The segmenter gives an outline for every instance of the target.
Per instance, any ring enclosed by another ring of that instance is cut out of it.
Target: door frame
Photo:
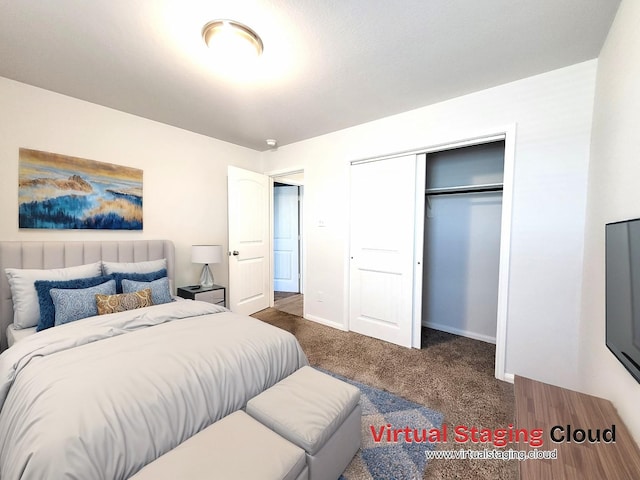
[[[515,164],[515,150],[517,125],[515,123],[483,130],[452,136],[420,148],[373,157],[359,159],[348,162],[349,169],[353,163],[382,160],[412,154],[420,155],[450,149],[487,143],[501,140],[505,142],[500,244],[497,321],[496,328],[495,378],[513,383],[514,375],[506,372],[506,360],[510,273],[513,191]],[[414,283],[412,348],[421,348],[422,310],[422,292],[424,225],[424,183],[416,192],[416,227],[415,231],[414,256]],[[349,253],[347,248],[345,259],[345,276],[349,279]],[[418,170],[416,181],[424,181],[425,165],[423,170]],[[345,302],[345,324],[349,326],[348,302]]]
[[[304,173],[304,167],[290,168],[283,170],[277,170],[265,173],[269,178],[269,218],[270,238],[273,239],[275,229],[274,226],[274,199],[273,195],[275,182],[285,183],[290,185],[302,187],[302,194],[304,198],[304,181],[300,182],[293,180],[285,179],[286,177],[297,174]],[[305,274],[307,269],[306,262],[306,256],[304,226],[304,201],[302,200],[299,206],[299,215],[300,241],[299,249],[300,260],[299,264],[300,276],[300,293],[303,294],[303,312],[305,312],[304,303]],[[270,307],[274,307],[274,248],[273,241],[271,241],[270,248]]]

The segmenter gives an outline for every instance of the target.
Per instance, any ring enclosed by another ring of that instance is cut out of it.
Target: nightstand
[[[214,285],[210,287],[202,287],[199,285],[178,287],[177,291],[177,295],[183,298],[208,302],[216,304],[221,306],[226,307],[226,290],[224,286]]]

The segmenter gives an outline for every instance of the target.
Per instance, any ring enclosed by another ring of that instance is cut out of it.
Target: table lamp
[[[214,278],[208,264],[222,263],[222,245],[192,245],[191,256],[192,263],[204,264],[200,278],[200,286],[206,288],[211,287],[214,283]]]

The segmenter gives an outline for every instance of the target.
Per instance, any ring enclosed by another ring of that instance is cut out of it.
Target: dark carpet
[[[505,428],[514,421],[514,400],[513,385],[494,379],[495,345],[430,329],[423,329],[422,350],[408,349],[350,332],[345,332],[321,325],[290,314],[272,309],[266,309],[252,316],[289,331],[296,336],[312,365],[393,394],[442,413],[450,431],[457,425],[490,429]],[[451,479],[517,479],[518,462],[499,460],[429,460],[422,480]],[[437,445],[437,449],[482,449],[488,446],[480,444],[455,444],[451,442]]]

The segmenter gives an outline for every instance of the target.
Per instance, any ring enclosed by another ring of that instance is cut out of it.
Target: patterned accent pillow
[[[39,331],[53,327],[55,324],[55,307],[50,292],[51,288],[64,289],[78,289],[91,287],[105,283],[112,278],[108,276],[96,276],[98,277],[83,278],[79,279],[59,281],[55,280],[37,280],[34,283],[38,297],[40,312],[40,318],[36,330]]]
[[[169,285],[169,281],[167,277],[164,277],[156,280],[148,282],[125,279],[122,280],[122,287],[123,293],[131,293],[149,288],[151,289],[152,300],[154,305],[158,305],[171,302],[173,301],[170,291]]]
[[[150,282],[159,279],[163,277],[167,277],[167,269],[162,269],[157,271],[151,272],[142,273],[130,272],[114,272],[109,274],[116,282],[116,294],[124,293],[122,289],[122,280],[127,279],[135,281]]]
[[[151,306],[153,305],[151,293],[151,289],[148,288],[140,291],[129,293],[110,295],[95,294],[95,299],[98,315],[114,313]]]
[[[92,316],[96,316],[98,312],[96,307],[95,294],[103,294],[107,295],[115,293],[115,281],[111,280],[96,286],[83,289],[58,289],[54,288],[49,291],[54,304],[55,310],[55,324],[56,326]]]

